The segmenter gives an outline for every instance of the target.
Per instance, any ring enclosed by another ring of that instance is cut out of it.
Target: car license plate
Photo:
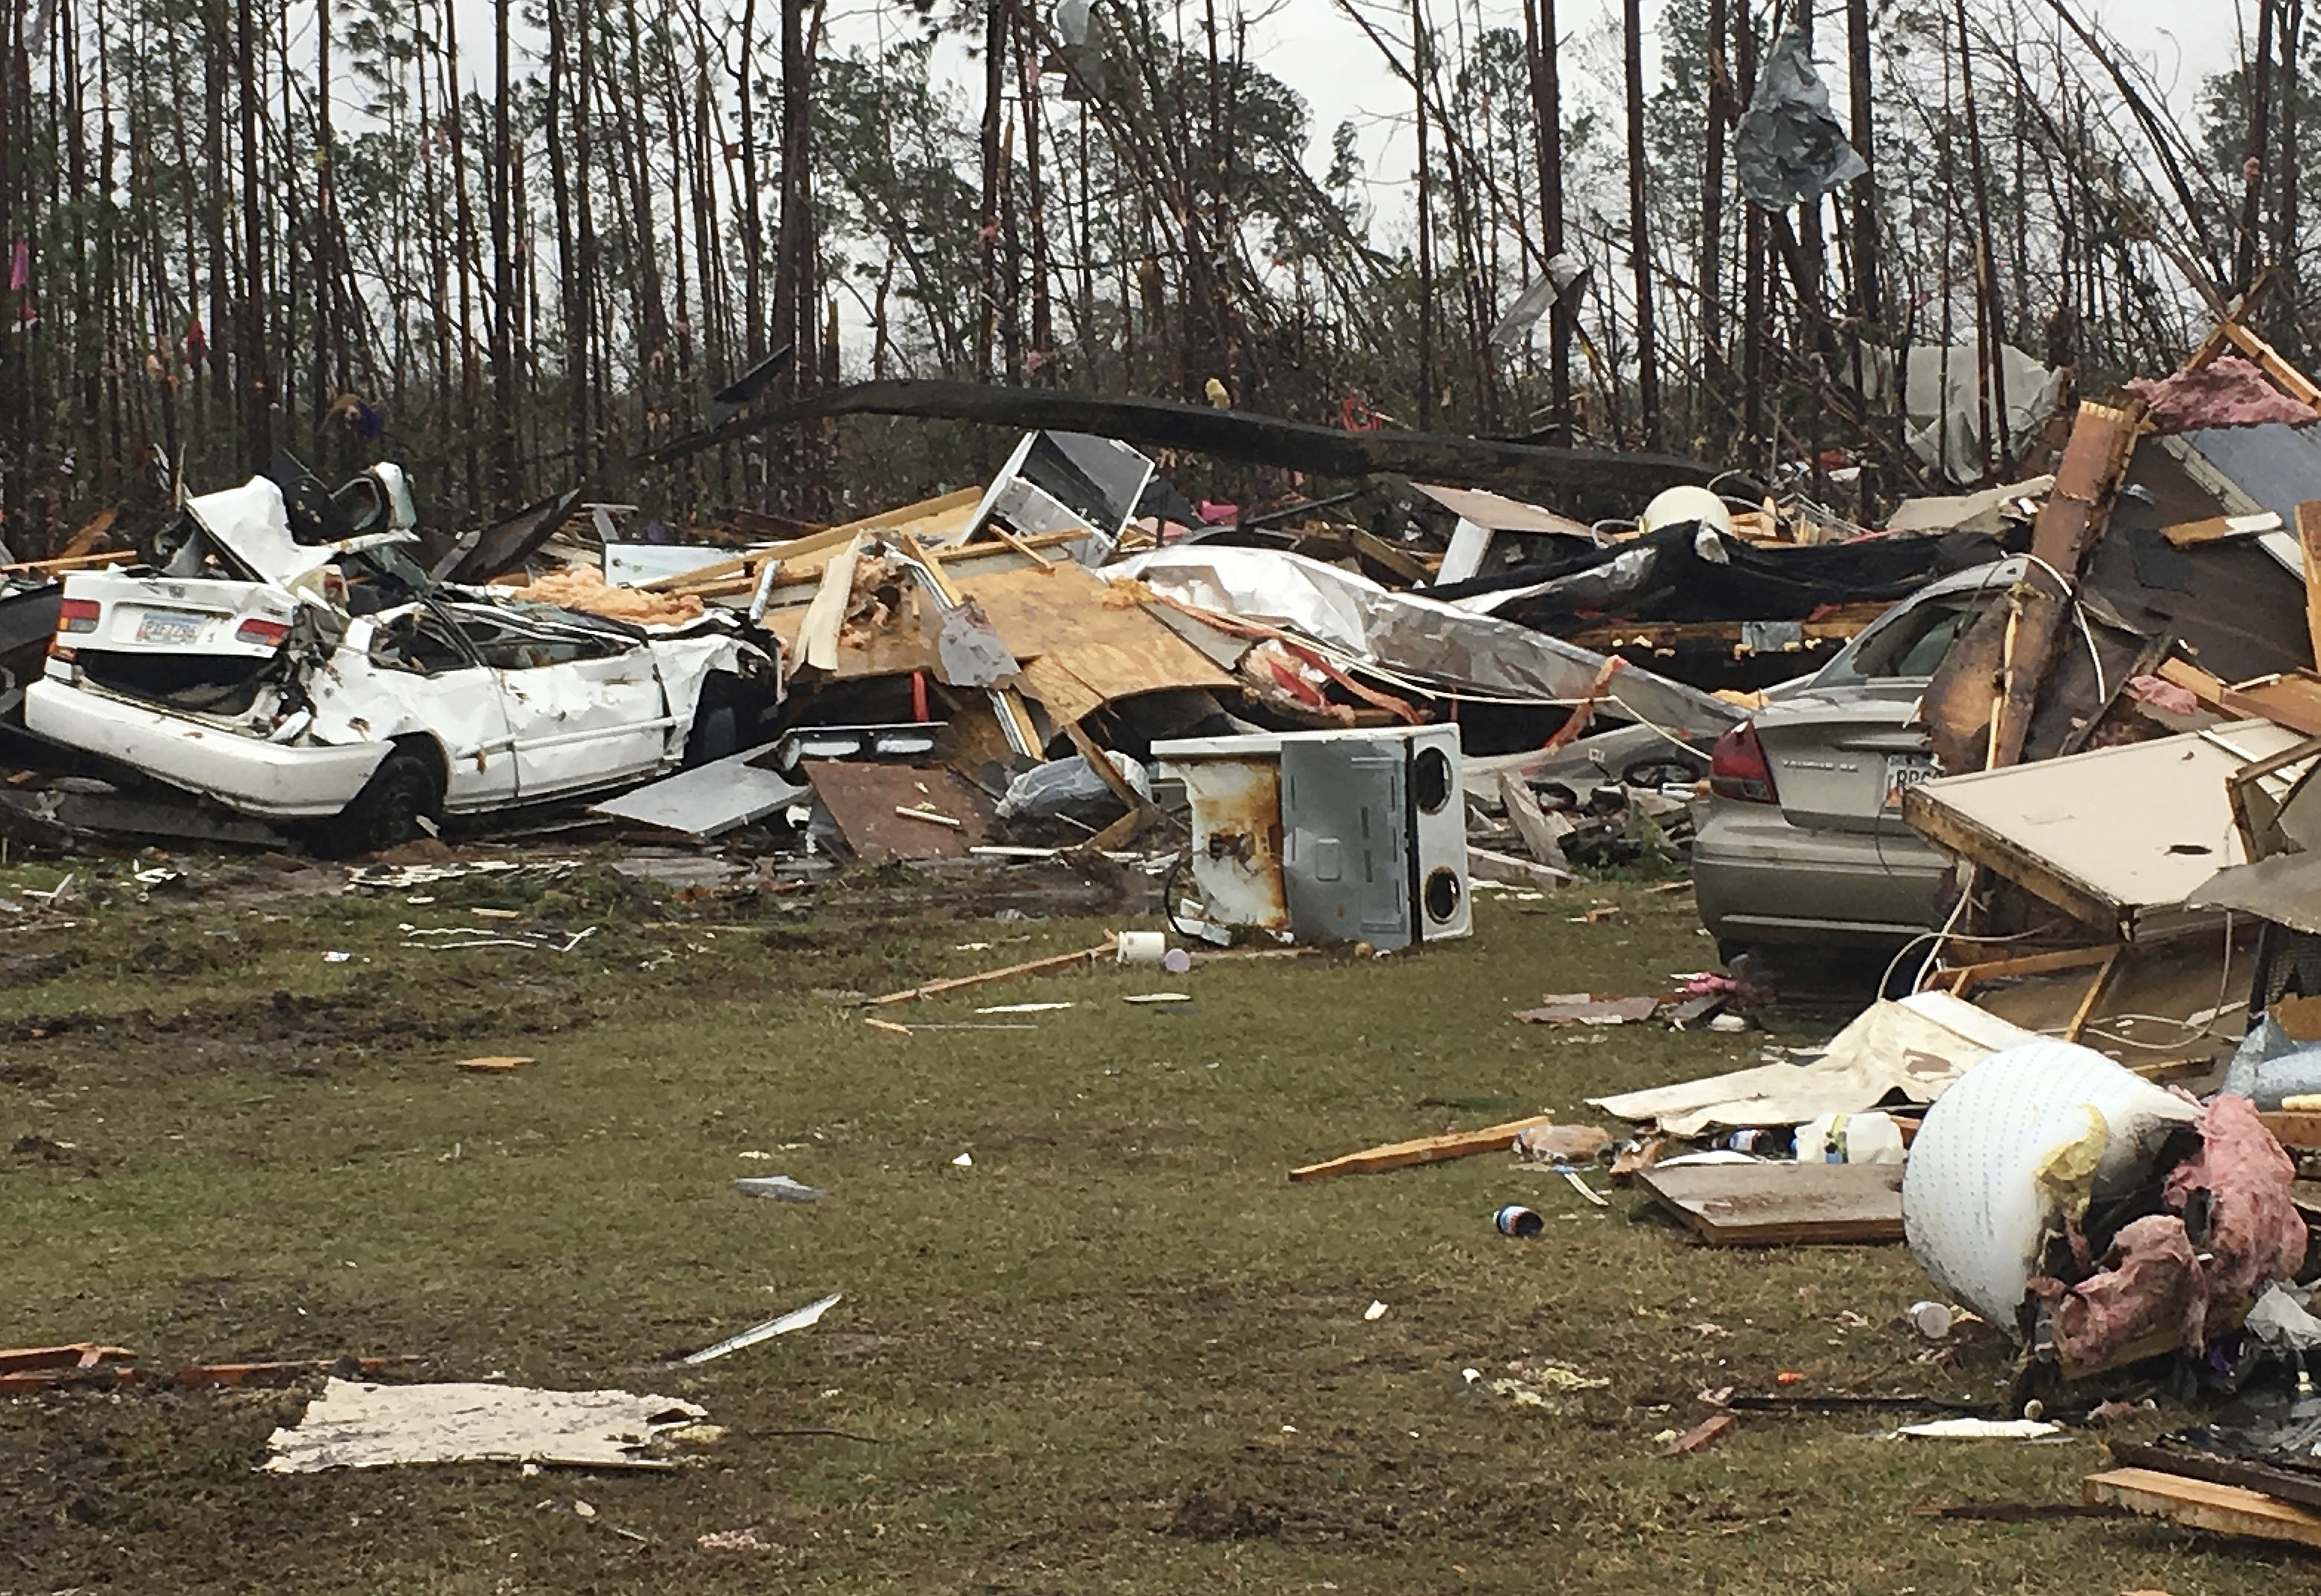
[[[200,636],[207,618],[198,614],[164,611],[147,611],[141,619],[137,634],[138,641],[166,646],[177,646],[192,643]]]
[[[1886,808],[1898,808],[1907,788],[1934,778],[1941,773],[1933,755],[1914,752],[1891,754],[1887,757],[1884,803]]]

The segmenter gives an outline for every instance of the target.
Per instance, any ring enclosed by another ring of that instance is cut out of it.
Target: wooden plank
[[[1901,1165],[1760,1164],[1658,1166],[1638,1173],[1637,1183],[1676,1216],[1703,1241],[1718,1246],[1770,1246],[1878,1243],[1902,1240]]]
[[[2321,666],[2321,499],[2300,502],[2296,510],[2296,527],[2303,558],[2303,576],[2306,588],[2308,638],[2316,666]]]
[[[2120,945],[2066,949],[1968,965],[1946,973],[1952,978],[1947,990],[1961,998],[1974,987],[1991,981],[2051,974],[2102,963],[2117,957]]]
[[[2081,1485],[2085,1502],[2118,1506],[2129,1511],[2210,1531],[2321,1548],[2321,1513],[2251,1489],[2141,1468],[2118,1468],[2086,1476]]]
[[[2106,1443],[2116,1463],[2125,1467],[2147,1469],[2165,1474],[2243,1487],[2307,1508],[2321,1508],[2321,1474],[2272,1465],[2258,1460],[2232,1458],[2198,1451],[2187,1446],[2141,1444],[2116,1440]]]
[[[1544,1114],[1481,1129],[1388,1144],[1290,1170],[1289,1180],[1297,1182],[1343,1174],[1376,1172],[1511,1149],[1517,1133],[1534,1127],[1553,1123],[1552,1114]]]
[[[2117,968],[2125,950],[2125,945],[2115,945],[2090,984],[2065,1029],[2063,1039],[2067,1042],[2077,1043]]]
[[[864,1001],[867,1006],[878,1006],[928,996],[1019,975],[1057,969],[1113,953],[1116,946],[1116,939],[1108,936],[1103,942],[1087,949],[1051,956],[978,974],[944,979]]]
[[[2283,1147],[2313,1149],[2321,1148],[2321,1112],[2280,1111],[2258,1113],[2259,1120]]]
[[[2309,737],[2321,736],[2321,682],[2307,672],[2290,676],[2272,676],[2224,687],[2219,696],[2222,712],[2236,717],[2266,720]]]
[[[2144,415],[2141,401],[2131,401],[2124,409],[2082,402],[2055,474],[2055,484],[2035,522],[2031,552],[2065,585],[2075,582],[2083,556],[2105,529],[2110,501],[2133,450]],[[1999,693],[1999,711],[1993,718],[1988,768],[2011,766],[2018,759],[2063,621],[2062,598],[2040,582],[2026,579],[2020,603],[2019,624],[2007,656]]]
[[[2321,412],[2321,389],[2236,316],[2222,322],[2219,330],[2226,339],[2262,368],[2292,397]]]

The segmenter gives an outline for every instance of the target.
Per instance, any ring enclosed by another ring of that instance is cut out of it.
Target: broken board
[[[970,848],[984,842],[988,802],[973,788],[948,769],[842,761],[804,761],[799,766],[856,857],[864,861],[967,857]],[[897,812],[904,809],[929,812],[960,822],[955,826]]]
[[[1901,1165],[1758,1163],[1656,1167],[1638,1173],[1636,1183],[1706,1243],[1720,1246],[1768,1246],[1875,1243],[1902,1240]]]
[[[2083,1500],[2090,1505],[2107,1504],[2196,1528],[2321,1548],[2321,1513],[2251,1489],[2142,1468],[2118,1468],[2087,1476],[2082,1484]]]

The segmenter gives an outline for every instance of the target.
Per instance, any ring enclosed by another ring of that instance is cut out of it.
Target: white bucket
[[[1155,931],[1123,931],[1115,934],[1115,963],[1124,966],[1161,966],[1167,952],[1165,933]]]

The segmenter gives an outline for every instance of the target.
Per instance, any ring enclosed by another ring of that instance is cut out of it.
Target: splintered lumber
[[[1115,952],[1117,939],[1110,937],[1088,949],[1051,956],[978,974],[939,980],[913,988],[866,1000],[866,1006],[876,1006],[920,998],[1022,975],[1056,969]]]
[[[2125,944],[2116,944],[2089,986],[2066,1029],[2063,1038],[2067,1042],[2077,1043],[2116,972],[2125,950]]]
[[[1474,1130],[1456,1132],[1379,1146],[1316,1164],[1293,1168],[1288,1176],[1294,1182],[1349,1174],[1370,1173],[1496,1152],[1510,1151],[1519,1132],[1554,1121],[1552,1114],[1543,1114]]]
[[[1886,1242],[1902,1239],[1901,1165],[1752,1162],[1749,1164],[1659,1166],[1637,1173],[1636,1183],[1677,1217],[1703,1241],[1718,1246],[1772,1246]]]
[[[2303,557],[2303,577],[2306,588],[2308,633],[2316,666],[2321,666],[2321,501],[2309,500],[2299,503],[2296,511],[2296,528]]]
[[[2117,1468],[2086,1476],[2082,1484],[2083,1500],[2090,1505],[2114,1505],[2135,1513],[2207,1530],[2321,1548],[2321,1513],[2247,1488],[2142,1468]]]
[[[2144,416],[2141,401],[2118,408],[2082,402],[2055,475],[2055,485],[2034,525],[2031,553],[2066,586],[2076,581],[2083,557],[2104,530],[2111,499],[2126,467]],[[1998,704],[1991,724],[1988,768],[2014,765],[2019,757],[2063,621],[2062,595],[2049,592],[2047,585],[2026,581],[2016,610],[2014,635],[2006,649]]]

